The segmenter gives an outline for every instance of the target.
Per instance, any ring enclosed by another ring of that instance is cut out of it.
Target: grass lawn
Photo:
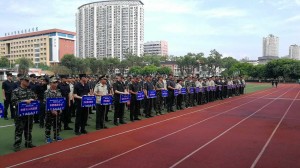
[[[11,120],[8,120],[0,119],[0,156],[3,155],[8,154],[13,152],[14,132],[15,127],[14,126],[14,121],[10,119]],[[38,146],[42,145],[46,145],[45,142],[44,133],[44,129],[39,128],[39,124],[34,124],[32,135],[33,137],[33,144],[37,145]],[[265,84],[249,83],[246,89],[246,93],[251,93],[259,90],[263,90],[271,87],[271,84]],[[90,115],[90,119],[87,121],[90,126],[86,127],[88,132],[92,132],[96,131],[95,126],[95,114],[91,114],[93,115]],[[75,136],[73,131],[62,131],[61,133],[61,137],[65,139],[70,138]],[[126,110],[125,115],[126,120],[128,123],[129,117],[129,112],[127,111]],[[114,126],[112,122],[105,123],[109,128],[114,127]],[[2,90],[2,88],[0,91],[0,101],[3,105]],[[112,120],[113,118],[113,112],[109,112],[109,119]],[[74,124],[70,124],[70,128],[74,128]],[[25,147],[23,146],[24,142],[23,141],[22,147]],[[74,117],[72,120],[74,121]]]

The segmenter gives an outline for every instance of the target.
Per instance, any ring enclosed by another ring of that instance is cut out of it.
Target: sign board
[[[66,99],[64,98],[59,97],[61,98],[47,98],[46,103],[46,109],[47,111],[51,111],[64,110],[66,105]]]
[[[39,113],[40,109],[40,102],[38,101],[33,101],[29,104],[28,104],[25,102],[20,102],[18,105],[18,114],[20,117],[25,116],[35,115]]]

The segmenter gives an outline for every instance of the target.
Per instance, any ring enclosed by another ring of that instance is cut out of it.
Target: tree
[[[39,66],[39,68],[45,71],[50,69],[50,67],[43,63],[40,63]]]
[[[221,67],[222,63],[222,54],[221,54],[217,51],[214,49],[215,50],[211,50],[210,53],[209,57],[207,59],[207,63],[209,71],[209,74],[212,75],[216,75],[216,72],[217,68]]]
[[[21,58],[17,60],[16,59],[16,63],[19,65],[18,69],[18,73],[23,74],[28,74],[29,70],[30,67],[34,65],[33,64],[31,60],[25,58]]]
[[[146,55],[142,57],[143,61],[148,63],[150,65],[154,65],[158,67],[160,66],[160,62],[161,56],[155,55]]]
[[[71,70],[71,74],[73,74],[79,71],[78,70],[79,67],[78,67],[80,64],[77,60],[75,56],[72,54],[66,54],[68,55],[64,55],[64,56],[61,60],[61,65],[66,67]]]
[[[124,74],[126,69],[128,69],[130,64],[131,63],[127,60],[122,60],[119,65],[118,68],[121,74]]]
[[[71,74],[72,73],[70,69],[64,66],[58,65],[54,65],[56,66],[51,67],[51,71],[55,73],[56,74]]]
[[[154,75],[157,71],[157,67],[153,65],[148,65],[150,66],[146,66],[142,69],[141,74],[144,75]]]
[[[222,68],[229,69],[234,65],[240,62],[232,57],[226,57],[222,59],[221,66]]]
[[[142,68],[139,66],[134,66],[130,68],[128,73],[132,75],[138,75],[142,74]]]
[[[162,74],[166,74],[164,75],[168,74],[171,74],[172,73],[172,69],[168,67],[162,67],[157,69],[157,73]]]
[[[7,58],[3,56],[3,57],[0,58],[0,68],[5,68],[10,67],[10,62]]]

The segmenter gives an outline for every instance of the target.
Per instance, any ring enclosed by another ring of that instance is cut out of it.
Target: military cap
[[[87,77],[87,75],[85,74],[79,74],[79,78]]]
[[[30,79],[30,77],[26,75],[23,76],[19,79],[21,80],[25,80],[29,81]]]
[[[13,76],[12,73],[9,72],[5,74],[8,76]]]
[[[36,78],[36,75],[34,74],[32,74],[28,77],[32,78]]]
[[[50,80],[50,83],[58,82],[57,78],[56,77],[52,77]]]
[[[107,80],[106,76],[104,75],[103,75],[99,77],[99,80]]]

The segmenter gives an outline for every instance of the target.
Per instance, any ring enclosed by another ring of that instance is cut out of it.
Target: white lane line
[[[287,109],[281,119],[277,125],[268,139],[268,141],[267,141],[257,157],[256,158],[251,166],[251,168],[257,167],[256,166],[257,164],[260,159],[268,146],[273,138],[279,127],[283,121],[289,111],[293,104],[294,104],[295,100],[294,100]],[[294,98],[297,98],[298,94],[299,96],[300,91],[298,91],[298,93],[296,97]]]
[[[149,142],[136,147],[132,149],[117,155],[108,159],[93,165],[87,168],[93,168],[101,165],[112,160],[122,156],[136,150],[153,143],[168,137],[183,131],[187,129],[197,125],[214,118],[221,115],[238,108],[247,104],[251,103],[260,99],[261,98],[256,98],[258,99],[253,100],[235,107],[227,110],[221,113],[217,114],[205,119],[188,126],[174,132],[168,134],[162,137],[156,139]],[[268,96],[269,94],[268,94],[264,96]],[[269,93],[271,94],[273,93]]]
[[[175,163],[169,168],[173,168],[177,166],[193,155],[207,146],[224,135],[242,123],[253,116],[254,115],[256,114],[263,109],[271,104],[275,101],[277,101],[275,100],[277,99],[273,100],[262,107],[253,113],[236,124],[226,130],[220,134],[216,137],[211,140],[197,149],[192,152],[183,158],[179,160],[179,161]],[[280,97],[284,95],[290,91],[291,89],[288,90],[288,91],[279,96]]]
[[[13,125],[8,125],[0,126],[0,128],[3,128],[15,126],[15,124],[11,124]]]
[[[244,96],[237,99],[234,99],[230,101],[226,101],[222,103],[219,103],[215,105],[204,108],[203,109],[194,111],[187,113],[174,117],[170,118],[157,122],[140,127],[126,131],[122,132],[109,136],[99,139],[92,141],[79,145],[74,146],[69,148],[52,153],[42,156],[32,159],[16,164],[9,167],[9,168],[16,167],[22,165],[45,158],[55,155],[65,152],[75,149],[92,144],[97,142],[115,137],[121,135],[139,130],[162,123],[184,116],[207,110],[208,109],[219,106],[220,105],[226,104],[249,97],[247,96]],[[266,90],[260,91],[256,93],[249,95],[249,96],[254,95],[266,92],[271,90],[272,89],[268,89]],[[270,93],[271,94],[281,91],[282,90],[280,90]],[[229,100],[228,98],[227,100]]]
[[[295,101],[293,100],[298,101],[300,100],[300,99],[286,98],[280,98],[277,100],[286,100]],[[277,99],[275,98],[262,98],[264,99],[268,99],[272,100],[273,99]],[[259,98],[257,97],[248,97],[251,98]]]

